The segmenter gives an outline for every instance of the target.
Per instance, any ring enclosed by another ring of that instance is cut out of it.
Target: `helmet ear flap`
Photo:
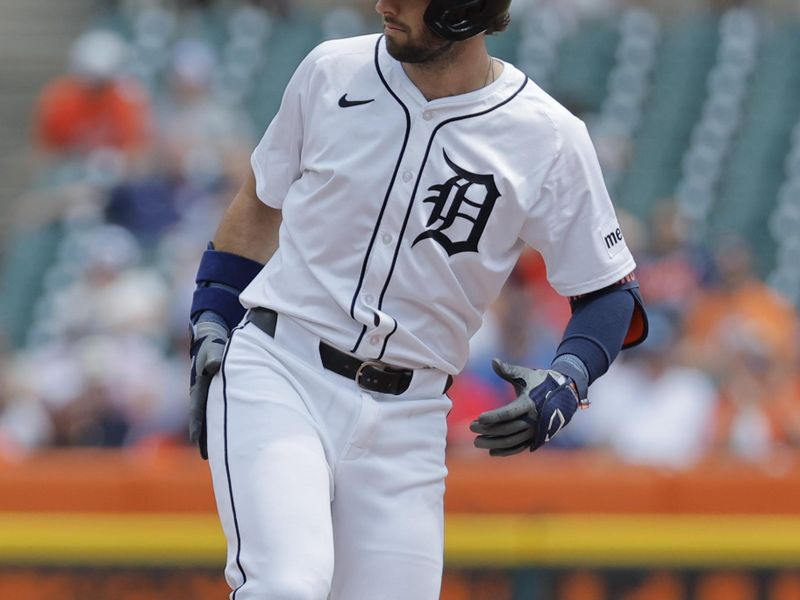
[[[441,0],[431,0],[425,14],[425,22],[433,32],[450,41],[461,41],[479,33],[475,24],[468,19],[468,6],[477,3],[468,1],[464,2]]]
[[[436,34],[450,41],[462,41],[481,33],[487,29],[494,19],[508,11],[510,0],[431,0],[425,13],[424,19],[428,27]]]

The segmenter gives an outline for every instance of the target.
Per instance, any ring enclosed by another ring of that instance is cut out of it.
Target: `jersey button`
[[[410,171],[405,171],[402,175],[402,180],[407,183],[412,181],[413,177],[413,173]]]
[[[427,121],[431,120],[433,116],[432,112],[428,111],[424,111],[422,117],[423,115],[423,119]]]
[[[369,337],[369,343],[374,346],[377,345],[380,341],[380,336],[376,335]]]
[[[367,304],[371,304],[374,300],[374,296],[371,294],[365,294],[363,298],[364,300]]]
[[[386,245],[390,245],[393,240],[393,239],[392,235],[388,233],[384,233],[382,236],[382,242]]]

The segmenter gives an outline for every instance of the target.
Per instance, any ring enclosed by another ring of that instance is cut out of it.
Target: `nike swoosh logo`
[[[370,103],[374,101],[374,99],[364,100],[347,100],[347,94],[345,94],[338,100],[338,105],[342,108],[347,108],[356,106],[363,105]]]
[[[563,414],[560,409],[556,409],[551,416],[550,421],[548,427],[548,432],[545,438],[545,442],[549,442],[564,426],[566,424],[566,420]],[[558,423],[557,427],[554,432],[552,427],[556,424],[555,422],[556,418],[558,418]]]

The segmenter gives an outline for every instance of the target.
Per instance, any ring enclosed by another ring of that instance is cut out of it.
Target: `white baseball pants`
[[[437,371],[416,372],[409,391],[400,396],[367,393],[350,380],[321,367],[317,338],[288,317],[279,316],[274,339],[249,322],[233,332],[221,371],[212,381],[207,408],[208,450],[216,501],[228,545],[226,579],[233,590],[230,600],[433,600],[439,597],[443,557],[443,509],[446,421],[451,402],[442,393],[446,377]]]

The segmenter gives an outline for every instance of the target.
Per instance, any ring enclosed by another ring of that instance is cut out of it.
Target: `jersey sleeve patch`
[[[598,230],[601,244],[606,250],[610,258],[613,258],[623,251],[627,246],[619,224],[615,216],[605,222]]]

